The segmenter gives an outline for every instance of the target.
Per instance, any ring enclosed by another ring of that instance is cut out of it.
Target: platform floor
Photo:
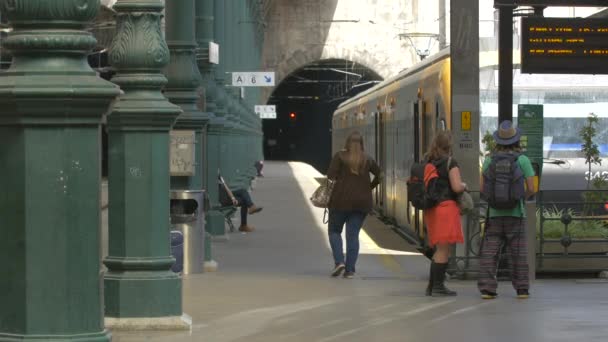
[[[192,316],[193,326],[191,332],[113,332],[113,341],[207,341],[211,342],[298,341],[539,341],[605,341],[608,335],[608,283],[589,280],[543,280],[534,282],[529,300],[517,300],[510,283],[500,283],[498,299],[491,301],[481,301],[473,281],[450,281],[449,286],[460,293],[456,298],[432,298],[424,296],[429,261],[374,217],[369,217],[364,226],[365,232],[361,237],[362,248],[356,279],[330,278],[329,272],[333,264],[322,219],[324,210],[309,206],[308,197],[317,186],[314,178],[320,176],[312,167],[301,163],[265,162],[265,178],[258,179],[253,194],[254,201],[265,208],[262,212],[250,217],[250,222],[258,229],[251,234],[232,233],[228,242],[214,242],[214,257],[219,263],[219,272],[184,277],[184,312]]]

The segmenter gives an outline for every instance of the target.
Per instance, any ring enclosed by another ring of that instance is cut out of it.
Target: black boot
[[[456,296],[458,294],[454,291],[452,291],[447,288],[444,283],[445,279],[445,274],[448,264],[446,263],[444,264],[434,263],[431,265],[433,276],[433,284],[431,294],[434,297],[452,296]]]
[[[429,281],[426,290],[425,295],[427,296],[431,296],[432,292],[433,282],[433,266],[434,262],[432,261],[430,268],[429,277]]]

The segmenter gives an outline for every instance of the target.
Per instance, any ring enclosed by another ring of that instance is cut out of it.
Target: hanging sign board
[[[606,19],[592,18],[558,18],[536,17],[523,17],[522,24],[521,73],[582,74],[608,74],[608,26]]]
[[[232,72],[232,86],[245,87],[271,87],[275,86],[275,72]]]
[[[209,42],[209,63],[214,64],[219,64],[219,45],[213,42]]]
[[[541,172],[543,163],[543,122],[543,105],[525,105],[519,104],[518,109],[517,125],[522,131],[522,135],[520,139],[520,145],[525,154],[530,160],[538,165]]]
[[[253,108],[255,108],[255,113],[259,115],[261,119],[276,119],[277,115],[276,114],[276,105],[257,105]]]

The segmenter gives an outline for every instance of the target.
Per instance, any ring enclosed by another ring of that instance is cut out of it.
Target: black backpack
[[[426,162],[416,163],[413,164],[410,171],[410,176],[407,181],[407,196],[413,207],[417,209],[428,209],[437,205],[442,197],[442,193],[439,182],[439,173],[436,166],[440,163],[427,161]]]
[[[518,153],[503,152],[497,153],[491,156],[491,162],[488,168],[483,173],[483,188],[481,194],[482,199],[488,202],[489,206],[495,209],[512,209],[516,207],[525,196],[525,177],[517,160],[521,154]]]

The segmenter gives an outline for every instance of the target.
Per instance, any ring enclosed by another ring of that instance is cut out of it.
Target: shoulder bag
[[[472,197],[469,192],[466,190],[459,194],[458,194],[456,199],[459,207],[460,209],[461,214],[465,214],[474,209],[474,203]],[[447,162],[448,176],[449,178],[449,173],[451,161],[451,157],[449,157]]]
[[[313,206],[321,208],[327,208],[330,200],[335,183],[336,182],[329,179],[325,179],[327,180],[319,186],[313,193],[310,199],[313,205]]]

